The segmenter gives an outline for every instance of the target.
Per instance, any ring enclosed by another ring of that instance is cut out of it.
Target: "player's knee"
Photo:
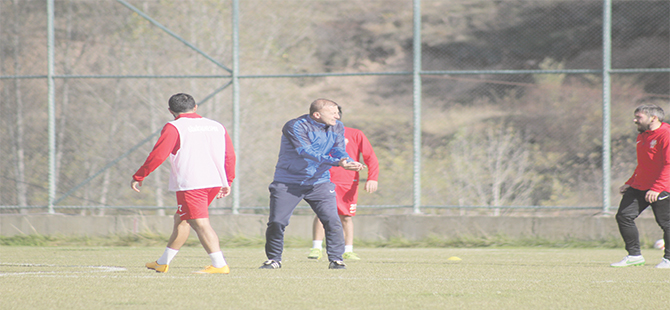
[[[657,224],[659,225],[664,232],[669,231],[670,231],[670,220],[666,221],[659,221],[657,218],[656,220]]]
[[[278,222],[269,222],[267,225],[267,230],[268,234],[273,233],[283,233],[285,229],[286,225],[283,224]]]
[[[324,227],[324,229],[341,229],[342,225],[340,219],[338,218],[339,219],[334,219],[322,220],[322,223]]]
[[[635,216],[631,216],[623,213],[617,213],[615,217],[617,223],[622,224],[629,224],[633,223],[636,217]]]

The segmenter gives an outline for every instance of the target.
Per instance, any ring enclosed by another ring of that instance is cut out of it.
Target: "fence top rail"
[[[490,74],[494,75],[511,74],[601,74],[605,71],[601,69],[564,69],[562,70],[425,70],[419,71],[419,74],[427,76],[436,75],[471,75]],[[168,79],[197,78],[207,79],[212,78],[216,79],[221,78],[232,78],[231,74],[191,75],[96,75],[74,74],[51,75],[51,77],[57,79],[151,79],[155,78]],[[290,74],[270,74],[238,75],[237,77],[241,79],[280,78],[323,77],[377,76],[396,75],[411,75],[412,71],[390,71],[388,72],[365,72],[343,73],[312,73]],[[670,68],[627,68],[625,69],[611,69],[607,71],[612,74],[656,73],[670,73]],[[0,79],[46,79],[48,75],[0,75]]]
[[[425,209],[515,209],[519,210],[528,209],[567,210],[599,210],[603,208],[599,206],[468,206],[446,205],[427,205],[420,208]],[[128,209],[149,210],[172,209],[176,207],[170,206],[54,206],[55,209]],[[408,205],[359,205],[358,208],[367,209],[410,209],[414,206]],[[5,209],[36,209],[47,208],[47,206],[27,206],[5,205],[0,205],[0,210]],[[260,210],[269,209],[269,206],[249,206],[238,208],[241,210]],[[210,207],[209,210],[231,210],[233,207]],[[309,206],[298,206],[297,209],[309,209]],[[612,209],[616,209],[614,206]]]

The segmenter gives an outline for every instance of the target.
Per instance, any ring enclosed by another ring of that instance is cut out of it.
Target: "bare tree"
[[[449,147],[450,155],[452,160],[453,178],[462,189],[462,197],[473,197],[477,205],[498,207],[508,205],[516,205],[527,204],[531,202],[531,195],[536,182],[536,175],[533,165],[533,154],[530,143],[517,131],[501,123],[499,124],[491,124],[479,132],[470,132],[466,129],[460,131]],[[500,215],[500,208],[495,208],[495,215]]]
[[[118,113],[116,111],[115,107],[118,107],[123,99],[121,97],[122,90],[121,81],[117,78],[115,89],[114,107],[109,110],[111,114],[110,116],[111,120],[106,143],[107,147],[105,159],[106,162],[110,161],[113,156],[114,146],[114,137],[117,135],[119,127]],[[100,193],[99,204],[101,207],[98,211],[98,216],[104,216],[105,212],[104,206],[107,205],[107,196],[109,192],[111,183],[111,169],[106,169],[104,172]]]
[[[161,118],[158,114],[158,110],[153,108],[152,104],[157,97],[158,97],[155,85],[155,80],[149,80],[147,83],[147,95],[146,97],[149,102],[150,110],[150,126],[151,132],[155,132],[160,129],[161,123]],[[156,206],[161,207],[165,205],[164,201],[163,174],[161,167],[158,167],[153,173],[153,183],[155,187],[155,196]],[[151,54],[151,49],[147,48],[147,41],[141,41],[141,45],[146,52],[144,67],[146,68],[148,74],[151,75],[155,74],[154,68],[155,64],[154,58]],[[143,5],[143,9],[145,12],[149,11],[148,3],[144,2]],[[166,214],[164,209],[157,210],[157,214],[163,216]]]
[[[163,172],[160,166],[154,172],[153,181],[155,188],[155,192],[156,206],[161,207],[165,206],[164,201]],[[160,129],[161,123],[161,118],[159,117],[157,109],[151,108],[150,111],[150,122],[151,132],[154,132]],[[158,97],[153,80],[147,81],[147,97],[150,102],[154,102],[155,98]],[[148,74],[154,74],[153,65],[154,67],[153,61],[148,60],[147,64]],[[160,209],[157,211],[158,215],[165,215],[165,209]],[[151,57],[147,57],[147,59],[152,59]]]

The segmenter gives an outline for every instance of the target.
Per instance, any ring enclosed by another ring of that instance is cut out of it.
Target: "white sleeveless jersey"
[[[219,122],[205,118],[189,118],[183,117],[170,122],[179,131],[179,148],[176,154],[170,154],[171,170],[169,182],[169,191],[182,191],[205,188],[218,187],[229,187],[225,170],[225,154],[226,150],[225,129]]]

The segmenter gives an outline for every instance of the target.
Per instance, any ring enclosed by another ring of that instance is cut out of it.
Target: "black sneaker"
[[[281,268],[281,262],[272,260],[268,260],[264,262],[262,266],[259,267],[259,269],[277,269]]]
[[[330,269],[346,269],[346,266],[343,261],[330,261],[329,268]]]

